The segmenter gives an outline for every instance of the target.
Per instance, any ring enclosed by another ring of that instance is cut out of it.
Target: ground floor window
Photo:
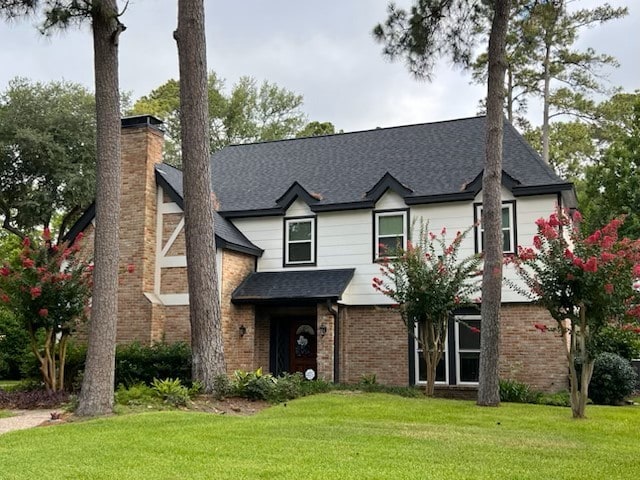
[[[476,315],[458,315],[449,323],[445,345],[445,350],[438,365],[436,375],[436,383],[451,385],[477,385],[479,378],[480,339],[480,317]],[[422,348],[414,340],[415,383],[420,384],[426,383],[426,363],[424,359]]]

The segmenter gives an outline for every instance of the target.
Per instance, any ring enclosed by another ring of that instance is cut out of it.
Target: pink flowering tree
[[[437,367],[444,350],[448,322],[455,310],[472,304],[472,298],[480,289],[480,284],[472,278],[481,274],[479,268],[482,260],[479,255],[472,255],[460,260],[459,253],[461,243],[470,230],[458,232],[450,245],[446,241],[446,229],[442,229],[440,236],[427,231],[427,226],[421,225],[418,244],[408,243],[407,250],[397,249],[382,260],[380,270],[382,276],[373,278],[373,288],[394,300],[397,304],[402,319],[410,335],[416,338],[422,348],[426,364],[426,383],[425,395],[433,396]],[[478,333],[476,327],[469,327]]]
[[[67,343],[70,336],[75,330],[77,325],[86,318],[91,291],[91,274],[92,266],[79,258],[81,234],[71,248],[65,244],[52,245],[50,231],[45,229],[40,242],[32,242],[29,237],[25,237],[19,255],[10,263],[6,263],[0,269],[0,300],[9,307],[21,322],[28,333],[32,350],[38,361],[44,383],[49,391],[57,391],[64,388],[64,368]]]
[[[536,221],[538,233],[533,240],[534,248],[519,248],[518,255],[507,259],[507,263],[513,264],[524,285],[506,280],[513,289],[543,305],[557,322],[557,328],[551,329],[560,332],[564,340],[570,374],[572,414],[574,418],[584,418],[590,380],[593,371],[595,352],[593,346],[593,340],[600,330],[609,324],[628,330],[638,329],[637,322],[640,317],[640,240],[632,241],[618,236],[618,229],[624,220],[616,218],[603,228],[586,237],[580,230],[581,215],[576,210],[571,218],[567,211],[558,211],[546,219],[542,218]],[[542,333],[548,329],[543,325],[535,324]]]

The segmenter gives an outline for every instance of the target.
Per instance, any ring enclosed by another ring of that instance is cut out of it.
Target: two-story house
[[[364,375],[375,375],[380,383],[402,385],[419,383],[424,377],[420,351],[388,299],[371,287],[372,278],[378,274],[381,245],[407,244],[417,219],[428,221],[430,230],[439,232],[445,226],[452,235],[479,221],[481,215],[485,128],[484,116],[449,121],[227,147],[211,157],[215,228],[225,354],[229,370],[262,368],[275,374],[298,371],[332,381],[357,382]],[[123,177],[120,263],[135,265],[134,273],[123,277],[119,297],[118,342],[190,340],[181,171],[162,162],[162,123],[149,115],[123,119]],[[531,245],[537,217],[547,216],[558,206],[575,207],[574,187],[554,174],[511,125],[505,122],[502,190],[504,253],[515,253],[518,245]],[[501,374],[547,391],[566,388],[565,356],[559,337],[536,330],[533,323],[554,324],[545,311],[504,287],[502,312]],[[464,324],[451,320],[445,354],[437,375],[443,389],[477,385],[480,348],[478,335],[467,326],[480,326],[479,310],[459,311]],[[463,244],[463,255],[483,250],[481,224]],[[91,237],[93,214],[91,207],[70,232],[70,239],[83,230]]]

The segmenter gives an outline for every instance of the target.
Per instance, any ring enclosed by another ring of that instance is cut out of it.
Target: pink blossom
[[[638,264],[633,267],[633,275],[637,277],[640,277],[640,264]]]
[[[541,250],[542,248],[542,243],[541,238],[537,235],[533,237],[533,243],[536,249]]]
[[[38,298],[41,294],[42,292],[41,288],[36,286],[37,287],[32,287],[30,290],[30,294],[32,299]]]
[[[47,242],[51,240],[51,233],[49,228],[45,228],[43,231],[42,238]]]
[[[535,328],[544,333],[545,332],[549,329],[548,328],[545,324],[539,323],[535,323],[534,326]]]
[[[33,260],[29,258],[25,258],[22,262],[23,267],[26,268],[32,268],[34,265],[35,264]]]
[[[556,215],[555,213],[550,215],[548,224],[553,227],[561,226],[560,225],[560,221],[558,220],[557,213]]]
[[[583,218],[581,214],[578,210],[575,210],[573,213],[573,221],[576,223],[582,222]]]
[[[443,227],[441,231],[441,235],[444,235],[442,236],[446,235],[447,230],[446,227]]]
[[[593,272],[593,273],[597,272],[598,268],[597,261],[595,257],[590,257],[584,265],[583,269],[587,272]]]
[[[573,252],[568,248],[566,250],[565,248],[564,256],[565,258],[573,260],[574,256]]]
[[[568,281],[572,281],[575,280],[575,276],[573,274],[569,273],[570,274],[567,274],[566,278]]]
[[[546,226],[547,223],[545,219],[541,217],[542,218],[537,219],[535,222],[536,225],[541,228],[545,226]]]
[[[472,333],[480,333],[480,329],[476,327],[470,326],[469,329]]]
[[[48,309],[44,308],[41,308],[38,313],[39,316],[45,318],[48,316]]]
[[[9,268],[7,266],[3,266],[5,267],[0,268],[0,275],[4,276],[5,277],[9,276],[11,272]]]
[[[614,291],[614,285],[610,283],[608,283],[604,285],[604,289],[607,294],[612,294]]]
[[[612,254],[608,252],[603,252],[600,257],[601,261],[604,263],[610,262],[616,258],[616,255]]]
[[[23,247],[29,247],[31,243],[31,242],[29,237],[25,237],[22,243]]]
[[[4,303],[9,303],[10,301],[10,297],[5,293],[4,293],[0,295],[0,301],[2,301]]]
[[[598,230],[584,240],[586,243],[592,245],[598,243],[601,237],[601,232],[602,231]]]
[[[573,265],[579,268],[583,269],[584,267],[584,262],[581,258],[577,257],[574,257],[573,262],[572,260]]]

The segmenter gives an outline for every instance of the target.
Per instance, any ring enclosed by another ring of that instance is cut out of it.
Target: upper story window
[[[408,210],[395,210],[391,211],[384,211],[374,212],[374,260],[383,257],[393,256],[395,251],[399,249],[406,249],[407,245],[408,215]]]
[[[515,253],[516,249],[516,222],[515,201],[507,201],[502,204],[501,222],[503,245],[503,253]],[[480,222],[475,230],[476,234],[476,253],[484,251],[484,229],[482,223],[482,204],[474,204],[474,218],[475,222]]]
[[[293,218],[285,219],[285,232],[284,261],[285,265],[304,265],[315,264],[315,217],[299,217]]]

